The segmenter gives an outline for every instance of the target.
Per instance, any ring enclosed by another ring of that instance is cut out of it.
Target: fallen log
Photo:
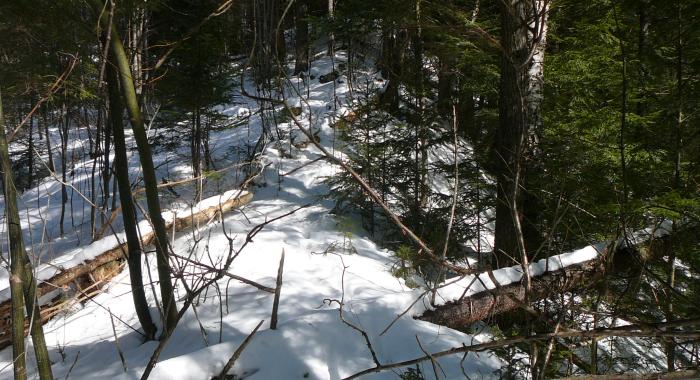
[[[47,280],[38,280],[37,291],[37,299],[49,295],[50,300],[46,300],[40,307],[42,324],[46,322],[68,303],[77,299],[83,302],[87,299],[85,294],[86,290],[91,290],[91,296],[96,295],[96,291],[119,274],[123,268],[120,264],[128,254],[127,243],[123,242],[80,264],[66,269],[62,269]],[[166,228],[170,231],[179,231],[197,225],[203,225],[225,213],[240,207],[251,202],[253,197],[252,193],[246,192],[230,191],[221,196],[209,198],[196,206],[179,214],[173,214],[166,218]],[[0,350],[11,345],[11,300],[6,300],[0,304]],[[153,243],[155,236],[150,230],[141,237],[142,246],[147,246]],[[69,293],[78,293],[73,295]]]
[[[426,311],[419,319],[454,328],[459,328],[519,308],[525,303],[526,293],[525,287],[520,281],[506,285],[499,286],[494,289],[479,292],[473,295],[462,299],[449,302],[434,309]],[[556,271],[547,272],[541,276],[533,277],[529,300],[535,300],[542,299],[557,293],[569,291],[578,288],[585,288],[595,284],[603,278],[605,273],[605,266],[601,260],[592,260],[583,263],[572,265]]]
[[[633,234],[630,245],[619,242],[615,244],[609,243],[586,247],[580,251],[593,249],[598,254],[589,255],[587,259],[572,264],[562,263],[560,258],[571,253],[542,260],[531,265],[532,286],[527,298],[525,285],[519,280],[506,283],[492,280],[505,269],[482,273],[472,280],[468,278],[462,281],[469,283],[462,297],[454,297],[447,302],[423,313],[418,319],[454,328],[459,328],[527,305],[527,300],[532,301],[544,299],[553,295],[577,289],[587,289],[603,281],[608,273],[639,270],[648,260],[662,256],[668,252],[671,233],[679,233],[666,224],[655,228],[641,231]],[[486,289],[468,291],[477,281],[486,284]],[[519,265],[504,270],[519,273],[523,270]],[[685,233],[697,233],[697,226],[687,227]],[[542,270],[545,265],[554,269]]]
[[[631,374],[620,374],[598,375],[589,375],[573,376],[556,379],[559,380],[654,380],[677,379],[696,379],[700,378],[700,370],[696,369],[688,369],[674,372],[662,372],[643,374],[639,373]]]

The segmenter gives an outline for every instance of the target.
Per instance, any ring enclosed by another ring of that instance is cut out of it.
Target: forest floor
[[[150,379],[209,379],[218,374],[239,345],[260,321],[264,322],[231,371],[235,379],[340,379],[376,365],[365,337],[343,320],[365,331],[379,362],[385,364],[421,357],[426,353],[492,340],[488,328],[469,334],[412,318],[430,307],[422,289],[413,289],[391,273],[397,257],[371,240],[352,215],[337,215],[326,179],[338,174],[340,168],[318,158],[322,155],[312,144],[306,144],[289,121],[282,118],[270,135],[285,137],[267,143],[258,159],[263,170],[251,188],[252,202],[208,224],[175,234],[172,245],[175,253],[215,266],[246,242],[245,236],[257,225],[297,209],[293,214],[264,226],[233,262],[230,272],[274,288],[281,254],[285,257],[277,330],[269,329],[274,295],[225,277],[200,295],[193,309],[188,310],[162,352]],[[131,296],[127,267],[95,297],[83,303],[75,303],[44,326],[55,378],[92,379],[139,379],[159,342],[143,342]],[[87,155],[88,131],[76,128],[70,137],[72,175],[67,179],[73,186],[64,237],[59,237],[61,185],[51,177],[23,193],[20,206],[26,243],[34,255],[39,279],[46,279],[58,271],[89,260],[123,239],[119,217],[114,224],[117,234],[90,243],[89,204],[76,193],[87,191],[93,160]],[[319,136],[321,144],[340,157],[343,147],[338,131],[331,126],[353,100],[345,76],[334,82],[320,83],[319,78],[345,59],[340,52],[333,62],[327,56],[314,61],[308,88],[301,89],[305,99],[299,120]],[[234,104],[221,108],[235,126],[210,132],[213,162],[218,169],[243,163],[264,131],[258,102],[236,93]],[[157,143],[154,158],[159,176],[172,182],[191,176],[188,141],[172,130],[153,128],[149,135]],[[498,378],[506,362],[490,351],[442,357],[437,370],[441,378]],[[233,169],[207,181],[204,203],[242,182],[245,173]],[[143,270],[152,316],[159,320],[154,295],[159,298],[154,256],[146,255]],[[193,205],[191,184],[164,193],[165,210],[183,210]],[[430,361],[415,366],[368,375],[368,379],[395,379],[419,372],[427,378],[435,377]],[[10,347],[0,352],[0,379],[12,378]],[[139,186],[138,157],[129,134],[131,180]],[[457,298],[471,280],[463,279],[460,287],[441,290],[440,303]],[[596,253],[587,248],[565,257],[567,264],[590,259]],[[194,265],[181,263],[189,286],[202,271]],[[7,270],[0,270],[0,301],[9,298]],[[502,282],[517,281],[522,274],[513,269],[495,273]],[[176,281],[179,301],[187,294],[180,280]],[[290,92],[289,104],[302,105],[298,96]],[[54,147],[58,146],[57,128],[53,128]],[[29,369],[34,355],[29,342]],[[664,356],[651,350],[649,356],[655,359]],[[140,229],[150,229],[143,220]],[[234,238],[231,247],[227,235]]]

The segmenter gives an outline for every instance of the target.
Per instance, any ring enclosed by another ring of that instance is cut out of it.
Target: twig
[[[445,377],[447,375],[446,374],[443,368],[442,368],[434,357],[424,349],[418,337],[418,335],[415,336],[418,345],[421,351],[430,358],[431,363],[435,378],[437,380],[439,379],[439,375],[437,371],[438,366]]]
[[[114,337],[115,339],[115,345],[117,349],[123,369],[126,374],[127,371],[127,367],[124,356],[119,344],[118,336],[116,330],[116,329],[112,315],[111,310],[108,309],[109,314]],[[77,356],[76,359],[77,361]]]
[[[284,248],[282,251],[278,269],[273,305],[270,327],[271,330],[276,330],[277,326],[278,318],[278,309],[280,296],[282,285],[283,270],[284,264],[285,253]]]
[[[223,272],[224,275],[231,278],[252,286],[262,291],[269,293],[275,293],[275,289],[266,286],[240,276],[227,272]],[[192,264],[200,266],[211,271],[219,272],[221,270],[214,267],[198,261],[189,258],[175,253],[173,253],[172,256],[186,261]]]
[[[258,330],[265,320],[261,320],[251,333],[250,333],[236,350],[232,356],[225,365],[220,373],[217,378],[218,380],[222,380],[226,379],[226,376],[229,370],[232,368],[236,361],[249,343],[254,335]]]
[[[440,257],[443,262],[446,258],[449,245],[449,241],[455,217],[456,208],[458,199],[459,179],[459,166],[458,145],[457,122],[457,116],[456,105],[453,103],[453,124],[454,146],[453,152],[454,168],[454,178],[453,197],[450,214],[450,218],[448,222],[443,250]],[[439,269],[438,275],[436,280],[436,284],[440,283],[445,273],[445,268],[441,266]],[[434,305],[437,292],[437,286],[434,286],[431,297],[431,305]]]
[[[525,343],[556,338],[588,338],[606,336],[642,337],[691,336],[700,336],[700,331],[682,331],[664,330],[671,327],[679,327],[700,325],[700,318],[642,325],[630,325],[618,327],[587,330],[574,330],[552,333],[546,333],[529,336],[520,336],[473,345],[456,347],[400,362],[376,366],[356,373],[343,379],[348,380],[355,379],[368,374],[411,365],[435,358],[452,355],[459,353],[481,351],[521,343]]]
[[[364,330],[352,323],[345,319],[343,312],[345,291],[344,290],[344,280],[347,267],[345,264],[342,256],[338,254],[335,254],[340,258],[343,269],[341,277],[341,300],[333,299],[324,299],[324,303],[328,302],[329,306],[334,302],[339,304],[339,316],[342,322],[351,328],[357,331],[362,335],[371,354],[373,361],[376,366],[381,366],[376,353],[374,350],[368,335]]]
[[[64,380],[68,380],[69,377],[71,373],[79,358],[80,352],[81,351],[77,351],[76,357],[65,376]]]
[[[202,324],[202,323],[199,317],[196,306],[193,303],[192,308],[194,314],[199,326],[200,332],[202,336],[205,346],[208,347],[209,345],[208,339],[208,335],[206,330]],[[184,279],[183,282],[184,284]]]
[[[149,376],[157,362],[162,351],[172,335],[177,325],[198,295],[212,284],[224,277],[224,274],[228,269],[233,261],[244,249],[256,234],[260,232],[265,226],[273,222],[281,219],[311,205],[307,204],[293,210],[264,222],[253,227],[247,235],[245,240],[235,253],[233,251],[233,238],[229,237],[225,229],[222,230],[229,242],[229,252],[228,257],[221,270],[217,272],[216,276],[210,279],[200,287],[189,292],[182,307],[180,309],[176,318],[174,328],[169,330],[162,336],[161,340],[151,356],[147,365],[141,377],[141,380],[146,380]]]
[[[544,380],[546,371],[554,346],[556,339],[552,337],[549,341],[545,355],[543,361],[542,367],[540,371],[539,378],[540,379]],[[554,329],[554,333],[556,333],[560,330],[561,321],[558,321]]]
[[[24,118],[20,123],[7,137],[7,142],[11,143],[14,138],[16,134],[27,122],[43,103],[51,97],[59,88],[59,84],[64,81],[68,77],[75,67],[79,57],[72,56],[72,61],[68,67],[57,79],[51,86],[47,92],[47,94],[39,100],[28,114]]]
[[[315,163],[321,160],[327,159],[327,157],[325,156],[320,156],[300,166],[295,168],[288,172],[280,175],[282,177],[290,175],[299,170],[305,167]]]

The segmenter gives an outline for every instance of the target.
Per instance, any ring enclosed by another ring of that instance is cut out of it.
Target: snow
[[[261,320],[266,320],[230,372],[247,379],[338,379],[375,365],[362,334],[341,322],[338,301],[343,300],[343,318],[366,331],[382,364],[423,356],[417,341],[428,351],[437,351],[486,339],[414,319],[411,312],[399,318],[385,334],[379,334],[422,293],[405,285],[403,280],[392,276],[393,253],[376,245],[362,231],[343,222],[343,216],[329,214],[335,203],[327,197],[329,190],[324,180],[340,170],[322,159],[312,163],[321,153],[311,145],[296,149],[284,141],[267,141],[259,167],[267,165],[253,190],[253,202],[199,229],[178,232],[173,239],[173,252],[218,267],[230,251],[228,236],[233,236],[234,251],[244,243],[246,235],[254,226],[308,204],[312,205],[265,227],[233,262],[230,272],[273,288],[282,249],[286,255],[277,330],[268,329],[273,295],[226,277],[202,293],[193,310],[187,311],[162,353],[150,379],[208,379],[217,374],[241,342]],[[128,267],[85,304],[74,303],[44,326],[55,378],[104,379],[131,379],[140,377],[158,342],[142,342],[130,292]],[[33,243],[38,279],[47,279],[61,270],[85,262],[125,241],[119,218],[114,224],[117,233],[89,243],[89,221],[83,217],[90,207],[76,195],[66,217],[78,218],[74,227],[67,222],[65,237],[59,237],[57,222],[60,210],[60,186],[49,178],[22,195],[26,240]],[[233,120],[243,120],[239,127],[212,132],[210,145],[219,165],[241,163],[263,131],[257,103],[249,100],[221,109]],[[311,79],[310,98],[300,119],[318,133],[324,145],[342,157],[330,123],[333,118],[332,83],[321,84]],[[240,194],[236,186],[244,176],[234,171],[225,173],[200,203],[186,201],[192,192],[177,186],[181,198],[165,198],[164,219],[212,207]],[[463,371],[477,377],[491,378],[504,363],[491,353],[471,353],[463,363],[461,355],[438,360],[448,378],[463,378]],[[189,148],[183,145],[174,151],[155,149],[155,158],[159,177],[174,181],[191,176],[191,168],[181,160]],[[146,292],[154,319],[159,320],[154,298],[159,296],[155,258],[147,254],[143,266]],[[76,150],[75,157],[86,157],[72,164],[86,171],[69,179],[76,189],[88,189],[90,159]],[[11,349],[0,351],[0,378],[11,378]],[[348,91],[346,83],[335,82],[339,114],[346,111]],[[331,71],[331,60],[323,58],[316,61],[312,70],[316,76]],[[137,153],[131,148],[130,169],[133,181],[138,181]],[[406,369],[373,374],[366,378],[394,379]],[[174,260],[184,273],[202,273],[202,269]],[[8,298],[7,281],[0,280],[0,301]],[[151,135],[173,138],[168,130],[151,130]],[[429,362],[419,366],[428,379],[433,374]],[[186,294],[181,281],[176,281],[179,302]],[[143,220],[138,223],[142,235],[151,230],[149,224]],[[293,127],[285,123],[277,127],[288,134]],[[85,131],[75,131],[75,141],[86,135]],[[195,276],[183,277],[192,287]],[[119,351],[123,352],[126,372],[119,358]],[[290,104],[300,103],[290,94]],[[34,356],[28,349],[30,368]],[[345,59],[340,52],[335,61]]]
[[[423,357],[419,342],[428,353],[491,340],[489,333],[473,335],[414,319],[430,307],[422,289],[412,289],[391,274],[393,253],[378,246],[360,230],[343,223],[343,216],[330,214],[335,203],[326,196],[330,190],[323,180],[338,173],[340,168],[318,159],[320,152],[312,145],[296,149],[289,141],[267,141],[260,161],[262,176],[256,180],[251,203],[195,230],[186,230],[174,235],[172,245],[175,253],[217,268],[246,241],[245,237],[255,226],[308,204],[311,205],[264,227],[233,262],[229,272],[274,288],[281,251],[286,252],[277,331],[269,329],[273,295],[225,277],[203,293],[186,313],[161,354],[150,379],[209,379],[217,374],[243,340],[261,320],[265,321],[231,371],[239,379],[339,379],[375,365],[366,342],[360,333],[342,322],[338,304],[343,299],[343,317],[366,332],[381,364]],[[94,379],[139,379],[158,342],[142,342],[130,292],[128,267],[85,304],[75,303],[44,326],[55,378]],[[122,231],[89,244],[89,221],[83,217],[90,206],[76,196],[70,217],[82,216],[74,228],[68,222],[66,235],[59,238],[57,222],[60,208],[60,185],[48,178],[21,196],[26,244],[36,253],[37,279],[47,279],[63,269],[75,266],[125,241]],[[211,151],[220,167],[243,162],[263,131],[258,103],[241,97],[240,103],[221,108],[238,127],[211,132]],[[318,79],[310,80],[309,98],[299,119],[319,135],[324,146],[342,158],[330,120],[348,111],[344,106],[351,101],[346,77],[335,83],[319,84]],[[226,172],[219,181],[211,181],[202,202],[191,202],[192,189],[177,187],[180,198],[165,198],[165,220],[218,205],[242,193],[236,187],[244,177],[239,171]],[[489,351],[439,358],[443,378],[499,378],[497,371],[507,363]],[[175,151],[155,150],[155,159],[159,177],[174,180],[191,176],[191,168],[181,159],[190,149],[185,141]],[[591,246],[535,262],[528,267],[532,276],[595,259],[602,246]],[[438,291],[438,304],[495,287],[487,273],[450,281]],[[154,299],[159,298],[155,257],[146,254],[143,269],[146,292],[154,320],[159,319]],[[174,259],[175,266],[185,275],[175,283],[179,302],[186,296],[183,279],[191,288],[204,269]],[[521,267],[493,270],[493,275],[501,285],[522,281]],[[10,348],[0,351],[0,379],[12,378]],[[332,71],[332,61],[325,57],[315,61],[311,71],[315,77]],[[368,375],[367,379],[395,379],[407,368]],[[0,271],[0,301],[9,299],[6,269]],[[70,179],[77,189],[88,189],[89,175],[85,172]],[[138,155],[132,151],[129,170],[134,182],[138,181]],[[419,368],[426,378],[434,378],[430,363],[421,363]],[[76,168],[91,168],[92,162],[83,152]],[[452,185],[442,178],[433,178],[448,195]],[[296,133],[288,122],[276,127],[285,134]],[[142,219],[138,224],[142,235],[150,231],[150,225]],[[452,159],[450,146],[438,154],[447,162]],[[169,136],[173,132],[152,130],[152,136]],[[302,104],[291,90],[289,104]],[[33,369],[31,343],[28,339],[29,367]],[[75,130],[75,140],[84,139],[85,131]],[[255,93],[254,85],[246,82],[247,92]],[[336,62],[345,60],[342,52],[337,53]],[[121,231],[120,217],[113,225]],[[72,149],[84,149],[79,143]]]

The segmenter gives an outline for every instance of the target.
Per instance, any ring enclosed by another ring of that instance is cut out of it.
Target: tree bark
[[[156,327],[152,321],[144,289],[141,267],[141,244],[136,228],[136,219],[134,203],[130,185],[123,123],[122,119],[123,107],[119,94],[117,73],[112,65],[107,65],[107,79],[109,95],[109,117],[112,131],[114,135],[115,155],[115,174],[119,188],[119,194],[121,206],[123,223],[127,240],[128,254],[127,258],[131,283],[132,295],[136,313],[147,339],[154,339],[156,332]]]
[[[89,278],[92,283],[97,283],[90,278],[97,277],[97,282],[103,282],[116,276],[119,272],[110,272],[108,268],[123,258],[125,252],[128,252],[128,242],[112,248],[83,263],[57,273],[50,278],[43,281],[37,288],[37,297],[44,296],[57,289],[63,289],[83,278]],[[222,200],[221,204],[204,209],[194,213],[186,213],[165,225],[167,230],[180,231],[191,226],[205,224],[228,212],[251,202],[253,196],[250,192],[238,197]],[[11,301],[0,302],[0,350],[11,345],[8,338],[9,326],[7,322],[11,317]],[[49,320],[56,312],[64,302],[69,302],[76,298],[70,298],[52,303],[42,304],[42,322]],[[227,273],[226,276],[253,286],[261,290],[272,293],[274,290],[241,277]],[[151,245],[155,239],[154,233],[151,232],[141,237],[141,246]],[[77,298],[84,300],[85,294],[80,294]]]
[[[532,302],[550,297],[560,293],[578,289],[586,289],[596,285],[613,273],[626,275],[638,271],[651,260],[659,259],[668,253],[671,241],[679,234],[693,236],[698,234],[698,226],[691,226],[681,229],[663,229],[666,233],[660,237],[647,234],[645,239],[639,232],[634,234],[640,238],[632,247],[620,240],[617,245],[607,241],[602,249],[603,243],[592,246],[598,253],[595,258],[554,271],[549,271],[531,278],[531,288],[529,294],[523,281],[498,286],[494,289],[479,292],[467,297],[445,304],[423,314],[419,319],[455,328],[460,327],[504,313],[526,305]],[[490,276],[488,272],[483,272],[480,276]],[[640,247],[644,247],[643,254]]]
[[[522,232],[517,226],[522,215],[521,203],[518,198],[522,164],[521,160],[527,131],[527,107],[525,93],[527,89],[527,67],[522,64],[528,57],[527,26],[521,21],[527,18],[526,2],[522,0],[509,0],[501,2],[501,20],[502,28],[501,42],[502,48],[499,111],[499,125],[496,136],[495,162],[497,181],[497,195],[494,249],[497,267],[513,266],[521,254],[517,240],[518,236],[522,237]]]
[[[28,129],[29,130],[28,141],[28,178],[26,188],[28,189],[32,188],[32,184],[34,175],[34,139],[33,135],[34,133],[34,113],[32,113],[30,117]],[[33,94],[30,98],[30,104],[34,104],[34,97]]]
[[[26,360],[24,338],[24,326],[25,322],[24,309],[24,297],[22,287],[22,279],[24,249],[21,245],[22,238],[14,191],[11,164],[9,157],[9,151],[6,139],[4,117],[2,107],[2,99],[0,93],[0,162],[3,176],[2,181],[4,193],[8,235],[10,246],[10,282],[12,309],[11,317],[12,323],[12,338],[14,373],[14,380],[22,380],[27,378],[26,369]]]
[[[109,203],[110,193],[110,186],[109,186],[111,178],[110,156],[111,144],[111,136],[107,122],[105,122],[104,126],[104,130],[103,169],[102,177],[103,197],[102,208],[103,212],[107,212],[107,207]]]
[[[195,108],[193,111],[193,126],[192,130],[193,134],[191,143],[193,175],[195,178],[200,176],[202,167],[201,163],[202,153],[201,155],[202,147],[202,138],[201,117],[201,113],[199,108]]]
[[[649,76],[648,62],[649,64],[648,43],[650,23],[648,11],[648,7],[649,5],[646,0],[640,0],[637,5],[637,12],[639,19],[638,46],[639,84],[640,90],[639,99],[637,102],[636,113],[641,116],[646,115],[647,113],[647,106],[646,99],[648,95],[646,88]]]
[[[390,113],[397,113],[399,109],[400,98],[399,89],[400,86],[405,53],[405,45],[408,38],[406,30],[399,30],[389,29],[384,32],[382,51],[382,72],[387,80],[387,84],[383,93],[381,94],[380,99]]]
[[[278,0],[256,0],[253,4],[254,14],[253,12],[255,30],[254,34],[256,39],[255,44],[255,52],[253,57],[254,65],[256,72],[256,82],[263,83],[269,80],[273,77],[275,72],[275,56],[282,62],[284,62],[285,47],[282,30],[277,34],[277,17],[280,14]]]
[[[328,40],[327,55],[332,57],[334,55],[335,45],[335,36],[332,30],[328,33]],[[328,0],[328,18],[330,23],[332,23],[334,19],[335,9],[335,0]]]
[[[62,172],[61,195],[61,210],[59,222],[59,228],[60,236],[63,237],[65,232],[64,227],[66,204],[68,201],[68,196],[66,186],[65,184],[67,180],[66,176],[67,156],[67,144],[69,128],[68,126],[69,122],[68,112],[68,108],[64,101],[62,108],[61,123],[59,131],[60,132],[61,146],[61,160]]]
[[[533,2],[522,0],[509,0],[501,2],[501,71],[499,109],[499,124],[494,152],[494,164],[497,180],[497,195],[495,237],[495,245],[494,249],[497,267],[511,266],[519,260],[526,261],[523,227],[523,201],[521,195],[522,178],[524,178],[524,155],[535,156],[536,139],[538,126],[541,122],[540,109],[542,101],[544,40],[546,36],[546,0],[540,0]]]
[[[163,306],[163,336],[169,335],[177,322],[177,309],[174,296],[172,281],[170,275],[169,255],[167,233],[161,211],[157,186],[158,184],[150,147],[146,133],[144,123],[135,89],[131,70],[126,53],[116,26],[112,23],[110,35],[110,54],[113,63],[118,68],[122,94],[124,98],[137,145],[140,161],[143,171],[143,175],[149,214],[156,238],[154,242],[156,250],[160,289]],[[103,5],[99,1],[94,0],[92,4],[95,12],[99,15]],[[107,17],[103,13],[101,23],[108,25]]]
[[[308,5],[306,0],[301,0],[297,2],[295,13],[295,61],[294,76],[302,72],[308,71],[309,67],[309,51],[308,12]]]
[[[448,57],[442,57],[439,59],[438,70],[438,85],[437,108],[439,115],[444,119],[449,119],[449,117],[452,113],[453,93],[454,81],[455,77],[454,73],[454,69]]]
[[[17,203],[17,196],[12,175],[12,169],[4,127],[4,116],[2,110],[2,100],[0,94],[0,163],[3,173],[3,188],[5,199],[6,216],[10,249],[11,265],[10,285],[11,289],[12,304],[13,342],[13,359],[19,359],[15,364],[15,374],[21,379],[26,377],[24,334],[25,323],[23,306],[26,310],[31,329],[39,375],[42,380],[52,378],[51,367],[40,318],[39,309],[36,300],[36,283],[34,279],[31,265],[25,251],[19,215]]]
[[[460,301],[446,304],[423,314],[419,319],[454,328],[459,328],[481,320],[488,319],[495,316],[518,308],[526,303],[526,288],[522,283],[518,282],[499,287],[490,291],[482,291],[470,297],[466,297]],[[576,289],[582,289],[595,284],[603,278],[605,271],[601,260],[593,260],[583,263],[570,266],[564,270],[555,272],[549,272],[544,275],[533,278],[529,296],[530,300],[542,299],[555,294]]]
[[[53,159],[52,147],[51,142],[49,131],[49,126],[47,114],[47,107],[44,105],[42,105],[42,117],[44,132],[45,137],[46,135],[47,153],[48,159],[47,161],[50,172],[55,172],[55,167]]]

